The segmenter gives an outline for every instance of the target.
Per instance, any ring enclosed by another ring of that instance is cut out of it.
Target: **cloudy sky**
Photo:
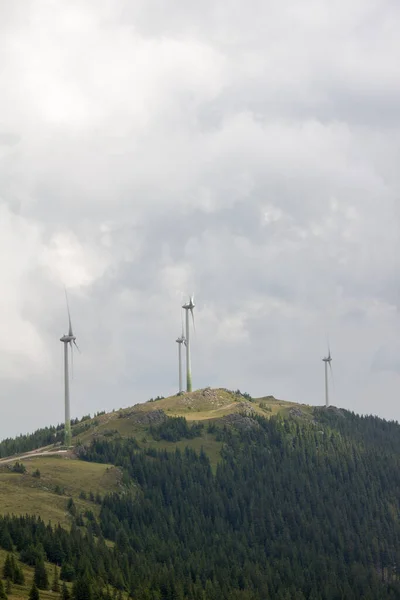
[[[63,419],[63,372],[61,335],[68,330],[63,286],[67,285],[74,327],[82,353],[75,357],[71,415],[130,405],[177,390],[177,336],[180,332],[180,303],[183,295],[195,292],[197,324],[192,350],[194,387],[219,386],[306,403],[321,404],[324,399],[323,362],[329,335],[335,378],[332,402],[349,409],[400,420],[400,154],[399,3],[394,0],[266,0],[203,0],[69,0],[0,0],[0,400],[1,404],[0,437],[25,432]]]

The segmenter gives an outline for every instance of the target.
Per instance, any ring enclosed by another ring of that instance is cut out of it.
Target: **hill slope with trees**
[[[189,422],[183,417],[168,416],[143,423],[138,436],[94,436],[76,450],[82,462],[117,466],[122,477],[118,491],[110,491],[97,500],[96,510],[83,510],[69,501],[70,527],[53,527],[32,516],[0,518],[0,546],[29,565],[44,560],[59,566],[61,582],[66,579],[77,599],[82,589],[90,600],[106,598],[112,588],[137,600],[266,600],[326,600],[353,599],[382,600],[400,598],[400,536],[400,425],[373,417],[360,417],[346,411],[307,408],[275,414],[261,409],[256,411],[235,411],[222,417]],[[217,462],[207,451],[206,443],[209,439],[219,449]]]

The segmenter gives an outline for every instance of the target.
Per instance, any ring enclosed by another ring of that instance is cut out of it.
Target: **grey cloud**
[[[180,294],[196,292],[197,331],[193,343],[194,385],[221,385],[315,404],[323,402],[323,357],[326,334],[330,333],[337,387],[336,402],[348,408],[397,418],[395,369],[381,371],[388,357],[380,352],[398,326],[399,208],[398,150],[400,139],[396,56],[400,47],[392,25],[399,9],[392,3],[361,0],[337,6],[308,2],[291,6],[276,2],[225,3],[161,2],[87,1],[70,3],[57,12],[46,3],[27,2],[26,9],[0,7],[1,50],[0,75],[8,84],[0,100],[0,179],[0,252],[8,258],[0,276],[3,292],[0,302],[0,323],[6,339],[16,327],[21,345],[8,351],[5,342],[0,344],[4,403],[8,411],[0,432],[3,436],[62,419],[62,366],[60,337],[66,325],[63,284],[69,288],[71,309],[82,352],[76,360],[72,399],[73,414],[126,405],[176,391],[176,335],[180,332]],[[376,401],[378,389],[385,390],[385,396]]]
[[[20,140],[20,136],[16,134],[4,132],[0,132],[0,145],[11,146],[18,144]]]

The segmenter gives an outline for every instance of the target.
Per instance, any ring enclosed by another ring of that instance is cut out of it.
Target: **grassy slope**
[[[155,401],[138,404],[133,407],[119,410],[87,421],[91,428],[75,437],[74,442],[88,443],[95,435],[101,435],[107,432],[118,432],[122,437],[133,436],[140,436],[148,427],[140,422],[145,414],[160,410],[164,411],[166,415],[172,417],[183,416],[189,421],[203,421],[219,419],[230,414],[245,412],[249,409],[260,415],[267,417],[294,407],[301,407],[297,404],[276,399],[271,396],[255,399],[251,403],[243,397],[224,389],[205,389],[186,394],[170,397]],[[310,407],[302,407],[301,411],[309,411]],[[261,409],[260,404],[268,409]]]
[[[220,458],[221,443],[216,441],[214,436],[208,433],[205,427],[201,437],[190,440],[182,440],[178,442],[155,441],[149,433],[149,422],[143,422],[150,413],[161,410],[169,417],[183,416],[190,422],[217,422],[232,414],[252,412],[267,418],[278,413],[287,414],[293,409],[300,410],[306,418],[311,414],[311,407],[298,405],[294,403],[278,400],[271,396],[254,399],[250,402],[244,397],[225,389],[206,389],[135,405],[134,407],[123,409],[97,417],[86,422],[88,427],[87,431],[78,434],[74,439],[74,443],[88,444],[94,437],[106,436],[111,438],[116,435],[124,437],[134,436],[141,447],[165,448],[172,451],[176,448],[182,449],[188,446],[199,452],[202,447],[209,457],[214,470]]]
[[[87,463],[77,460],[54,456],[33,458],[23,461],[27,470],[25,474],[13,473],[5,466],[0,468],[0,512],[4,514],[11,513],[21,515],[28,513],[40,515],[46,521],[59,522],[64,525],[68,525],[70,521],[66,508],[68,497],[72,496],[78,509],[83,511],[89,509],[96,513],[97,506],[92,502],[82,500],[78,497],[81,491],[103,494],[118,488],[120,476],[119,470],[111,466],[92,463]],[[41,477],[36,479],[32,475],[36,469],[40,469]],[[64,490],[64,495],[59,495],[55,491],[57,485]]]

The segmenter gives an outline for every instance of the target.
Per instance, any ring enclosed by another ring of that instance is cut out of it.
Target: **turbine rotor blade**
[[[331,357],[330,342],[329,337],[327,334],[326,341],[327,339],[328,354],[328,358],[332,358]]]
[[[192,316],[193,326],[194,330],[196,330],[195,325],[194,315],[193,308],[190,308],[190,311]]]
[[[65,289],[65,294],[67,307],[69,324],[69,336],[73,336],[72,324],[71,321],[69,305],[67,293],[66,288]]]
[[[79,353],[81,353],[80,349],[77,344],[75,339],[74,338],[73,343],[77,349]]]

